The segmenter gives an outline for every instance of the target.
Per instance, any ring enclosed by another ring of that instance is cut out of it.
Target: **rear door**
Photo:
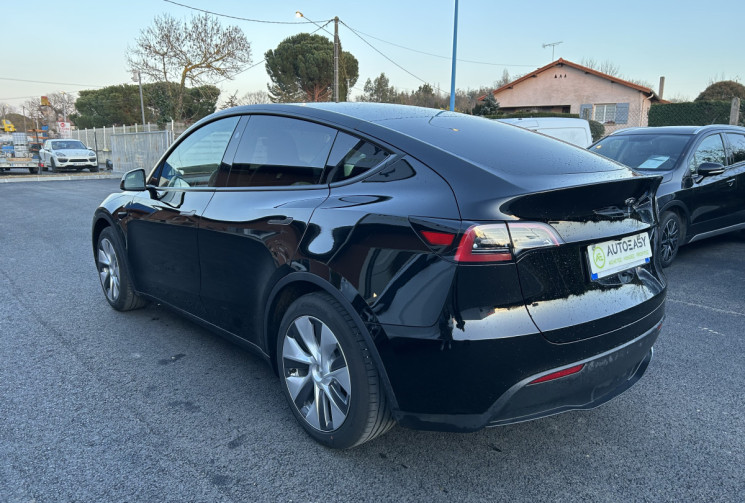
[[[735,179],[736,189],[735,206],[733,209],[733,216],[735,225],[740,225],[745,224],[745,133],[733,132],[729,132],[725,134],[728,146],[730,170]]]
[[[689,210],[690,228],[687,232],[688,236],[714,231],[727,227],[735,223],[734,213],[740,204],[737,199],[737,188],[735,172],[727,167],[727,157],[722,134],[714,133],[702,138],[690,154],[688,160],[688,170],[690,177],[690,186],[681,191],[680,199],[684,201]],[[717,163],[725,166],[724,172],[719,175],[703,177],[698,174],[698,167],[704,163]]]
[[[293,262],[298,245],[308,226],[312,213],[329,195],[328,185],[321,183],[324,167],[337,134],[334,128],[298,119],[265,115],[255,115],[250,118],[239,142],[224,186],[217,189],[201,220],[198,237],[201,266],[201,295],[209,322],[262,347],[263,321],[267,299],[272,288],[281,277],[302,266]]]

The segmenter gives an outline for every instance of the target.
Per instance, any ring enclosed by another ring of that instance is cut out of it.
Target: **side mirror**
[[[142,191],[146,190],[145,177],[145,173],[144,169],[137,169],[125,173],[122,178],[120,184],[120,189],[124,191]]]
[[[724,173],[725,168],[722,164],[718,163],[708,162],[700,164],[697,170],[698,175],[705,177],[710,176],[718,175]]]

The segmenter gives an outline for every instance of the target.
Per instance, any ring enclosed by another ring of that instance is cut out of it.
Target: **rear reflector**
[[[544,376],[534,380],[528,384],[535,384],[557,379],[571,375],[577,373],[583,369],[584,363],[579,365],[575,366],[558,371]]]
[[[421,231],[421,235],[424,237],[428,244],[436,246],[449,246],[453,242],[455,235],[450,233],[439,232],[433,231]]]

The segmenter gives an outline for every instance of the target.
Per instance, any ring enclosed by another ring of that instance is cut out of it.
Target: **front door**
[[[200,274],[198,240],[198,227],[201,216],[214,194],[214,188],[220,178],[223,158],[239,121],[239,117],[228,117],[207,124],[188,135],[168,155],[151,176],[147,183],[154,189],[136,195],[125,208],[127,245],[132,276],[137,290],[199,317],[204,317],[204,308],[200,298]]]

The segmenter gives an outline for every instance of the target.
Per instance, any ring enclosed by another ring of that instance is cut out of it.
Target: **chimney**
[[[663,98],[664,86],[665,82],[665,78],[666,77],[662,76],[660,78],[658,92],[658,96],[661,101]]]

